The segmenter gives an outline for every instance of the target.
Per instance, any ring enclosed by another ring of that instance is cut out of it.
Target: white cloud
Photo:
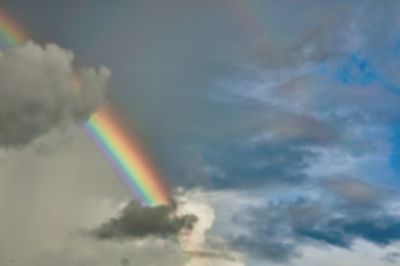
[[[211,234],[210,231],[214,225],[216,219],[215,214],[214,205],[217,198],[220,200],[227,197],[225,192],[206,192],[197,190],[184,191],[186,192],[181,191],[178,200],[178,213],[182,215],[185,214],[193,214],[197,216],[198,220],[192,231],[182,231],[179,240],[184,251],[189,255],[189,259],[185,266],[205,266],[209,265],[234,266],[245,266],[244,255],[229,248],[227,243],[216,236]],[[233,213],[228,211],[229,215]],[[233,207],[230,211],[233,211]]]

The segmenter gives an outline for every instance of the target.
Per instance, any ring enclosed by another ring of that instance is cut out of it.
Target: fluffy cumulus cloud
[[[105,68],[96,69],[92,68],[77,68],[74,64],[74,54],[54,44],[50,44],[43,46],[38,45],[32,42],[27,42],[26,44],[2,51],[0,57],[0,145],[4,147],[24,146],[39,136],[48,132],[57,126],[64,125],[70,122],[82,122],[97,108],[104,98],[111,72]]]

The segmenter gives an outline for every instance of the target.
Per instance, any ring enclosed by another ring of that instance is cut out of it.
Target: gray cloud
[[[118,217],[110,220],[91,232],[91,234],[100,240],[116,239],[121,240],[132,238],[141,238],[149,236],[164,237],[177,234],[184,229],[192,229],[197,220],[196,215],[189,215],[177,216],[174,212],[174,208],[167,206],[145,207],[141,206],[138,202],[132,201],[123,209]]]
[[[271,1],[256,1],[258,2],[266,2],[265,6],[274,11],[269,14],[272,26],[268,27],[268,34],[256,41],[256,49],[250,49],[253,53],[253,61],[259,62],[261,66],[273,69],[311,62],[321,63],[334,58],[339,58],[360,49],[372,51],[377,51],[392,40],[399,26],[396,14],[399,8],[398,3],[391,0],[376,2],[366,0],[334,1],[300,1],[285,0],[278,3]],[[390,26],[396,30],[392,31],[386,28]],[[307,13],[307,19],[301,14]]]
[[[253,236],[252,239],[248,237],[243,236],[235,239],[233,243],[236,248],[243,251],[252,257],[260,258],[279,263],[283,263],[287,262],[294,257],[298,256],[295,250],[296,245],[292,243],[284,243],[279,239],[275,237],[274,239],[266,239],[269,237],[266,235],[260,235],[259,237]]]
[[[0,56],[0,145],[4,147],[22,146],[27,144],[39,136],[48,132],[57,126],[72,122],[81,122],[89,116],[102,101],[105,95],[110,75],[110,71],[104,67],[97,70],[90,68],[75,70],[73,53],[54,44],[48,44],[43,47],[31,42],[3,51]]]
[[[336,195],[339,200],[343,200],[343,202],[360,207],[364,206],[366,207],[370,207],[375,204],[380,202],[384,197],[390,195],[389,191],[383,191],[376,187],[371,187],[371,185],[361,180],[355,178],[349,177],[337,177],[326,180],[323,181],[323,186],[327,192],[330,192]]]
[[[295,200],[286,200],[274,201],[262,208],[253,208],[245,214],[235,217],[238,223],[244,222],[251,233],[231,238],[234,246],[258,257],[278,262],[284,262],[300,255],[297,248],[305,243],[339,247],[349,249],[356,239],[362,239],[378,245],[386,246],[400,239],[400,217],[389,213],[385,208],[387,201],[386,195],[390,195],[390,191],[375,187],[371,184],[350,178],[333,179],[325,183],[326,191],[317,197],[300,197]]]
[[[386,125],[399,118],[399,97],[381,88],[383,83],[363,84],[373,70],[386,73],[385,77],[398,80],[398,51],[392,52],[397,43],[399,30],[398,1],[385,0],[377,2],[360,0],[336,1],[251,1],[262,32],[253,35],[244,23],[232,17],[224,1],[185,1],[170,1],[163,3],[124,1],[117,5],[108,1],[93,1],[87,10],[72,8],[70,3],[57,3],[47,0],[38,0],[42,5],[31,5],[25,0],[13,0],[6,3],[30,23],[25,23],[46,39],[68,41],[77,47],[87,62],[107,62],[117,74],[115,88],[110,95],[113,101],[127,111],[142,135],[146,136],[153,152],[169,179],[176,184],[190,187],[205,186],[234,189],[263,190],[262,199],[276,193],[291,197],[293,191],[312,186],[315,193],[327,193],[321,200],[309,199],[296,202],[276,202],[243,215],[251,221],[238,229],[249,230],[250,235],[237,238],[234,243],[248,253],[282,262],[297,254],[297,248],[303,243],[349,246],[355,238],[374,239],[372,233],[356,231],[352,226],[356,224],[371,232],[381,229],[372,218],[376,216],[384,228],[397,228],[393,217],[382,215],[385,211],[381,195],[386,192],[376,190],[356,179],[368,172],[367,178],[375,178],[377,183],[386,181],[388,163],[383,157],[387,155]],[[339,178],[314,185],[315,179],[325,178],[336,164],[351,164],[353,158],[364,154],[376,156],[367,162],[344,169]],[[303,148],[309,146],[337,146],[352,156],[341,156],[320,160],[322,155]],[[311,177],[303,172],[309,161],[321,170]],[[58,205],[48,212],[63,217],[62,221],[79,216],[56,212]],[[232,81],[220,94],[215,79]],[[11,248],[6,237],[4,255],[10,250],[20,250],[20,240]],[[12,198],[10,206],[15,206],[16,197],[7,184],[2,186]],[[293,188],[290,192],[278,191],[273,188],[276,183]],[[357,53],[362,60],[346,65],[352,53]],[[304,65],[310,66],[309,72],[296,74]],[[29,193],[21,193],[27,200],[20,202],[38,202],[28,197]],[[71,16],[68,10],[80,10],[80,15]],[[245,64],[244,69],[232,66],[232,59],[240,65]],[[252,54],[242,61],[243,50]],[[26,250],[36,247],[36,238]],[[358,175],[350,180],[341,175]],[[54,14],[50,24],[47,14]],[[48,7],[44,16],[41,6]],[[40,204],[32,213],[43,209]],[[368,71],[360,71],[366,63]],[[61,183],[54,181],[51,188]],[[81,178],[85,183],[92,179]],[[230,208],[220,208],[228,213]],[[88,186],[94,190],[100,186]],[[345,217],[338,220],[336,215]]]
[[[237,259],[230,255],[231,254],[220,252],[216,252],[200,250],[195,251],[192,250],[188,251],[185,252],[191,256],[198,258],[220,259],[222,259],[228,261],[237,261]]]
[[[400,256],[400,252],[391,252],[387,254],[382,258],[385,262],[392,264],[395,264],[398,260],[399,262]]]
[[[129,258],[125,257],[121,259],[121,265],[124,266],[129,266],[131,264]]]

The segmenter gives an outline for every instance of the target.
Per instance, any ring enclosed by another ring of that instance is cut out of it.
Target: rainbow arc
[[[104,106],[97,113],[96,112],[84,126],[84,130],[97,146],[106,156],[106,157],[115,170],[134,195],[139,198],[145,203],[152,206],[160,204],[170,204],[169,194],[159,174],[148,158],[138,142],[131,132],[124,128],[124,124],[112,109],[108,106]]]

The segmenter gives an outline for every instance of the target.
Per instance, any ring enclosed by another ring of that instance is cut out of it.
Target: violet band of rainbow
[[[160,178],[155,175],[151,164],[143,157],[142,152],[137,146],[133,144],[128,132],[125,132],[117,120],[107,108],[103,108],[93,115],[85,125],[85,128],[90,130],[91,134],[91,138],[96,144],[100,146],[103,152],[114,166],[119,169],[118,172],[123,173],[124,182],[128,182],[130,188],[135,187],[135,192],[140,192],[140,197],[146,204],[151,206],[169,203],[168,194],[160,182]]]

